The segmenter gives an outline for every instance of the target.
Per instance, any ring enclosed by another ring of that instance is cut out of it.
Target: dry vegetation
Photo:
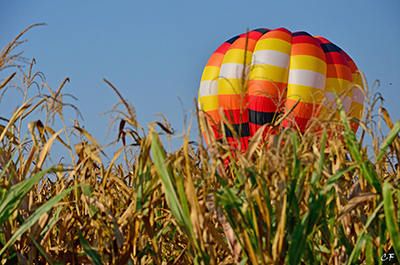
[[[116,136],[122,146],[109,161],[104,161],[103,148],[79,123],[66,125],[62,109],[74,107],[64,101],[68,96],[62,92],[66,79],[56,91],[45,84],[41,73],[33,73],[34,61],[28,62],[28,70],[24,71],[21,54],[14,54],[23,33],[1,51],[0,71],[15,69],[15,73],[2,78],[0,88],[3,94],[9,89],[18,89],[25,95],[22,102],[15,102],[16,108],[11,117],[0,117],[0,264],[231,264],[235,262],[220,221],[225,219],[232,229],[241,251],[238,261],[242,264],[382,264],[381,257],[391,249],[400,255],[400,242],[398,201],[400,197],[399,176],[396,170],[400,151],[399,122],[393,125],[387,112],[378,105],[380,98],[366,91],[369,102],[365,118],[361,123],[358,140],[349,127],[349,120],[340,109],[341,121],[324,122],[318,134],[309,131],[302,135],[288,129],[283,131],[277,140],[266,145],[259,136],[254,137],[247,152],[242,154],[230,149],[227,144],[215,142],[209,151],[201,140],[196,144],[190,142],[187,133],[180,149],[167,154],[160,140],[160,133],[172,134],[172,130],[166,121],[152,123],[148,130],[142,129],[136,121],[133,106],[108,82],[121,99],[112,111],[113,119],[119,129]],[[48,161],[50,148],[57,141],[70,152],[71,166]],[[386,137],[380,131],[381,119],[392,130]],[[367,136],[373,139],[368,155],[364,142]],[[52,128],[54,118],[65,127],[60,130]],[[34,120],[36,110],[42,111],[44,120]],[[28,125],[30,134],[21,136],[24,124]],[[38,89],[37,95],[28,98],[28,91]],[[374,108],[379,112],[376,118],[372,115]],[[225,169],[224,162],[231,161]],[[55,165],[45,169],[46,164]]]

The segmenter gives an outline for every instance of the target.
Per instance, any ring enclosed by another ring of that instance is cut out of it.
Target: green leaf
[[[394,204],[392,198],[392,185],[388,182],[386,182],[383,187],[383,192],[384,210],[387,228],[391,239],[393,244],[393,247],[397,257],[400,257],[400,243],[399,239],[400,237],[400,233],[399,228],[395,219],[395,209]]]
[[[14,244],[17,239],[37,222],[41,216],[53,208],[55,204],[59,202],[62,198],[78,186],[75,186],[65,190],[52,198],[36,210],[21,226],[12,236],[9,240],[1,250],[0,253],[0,257],[3,257],[2,256],[7,249],[13,244]]]
[[[8,169],[13,162],[13,158],[14,158],[15,153],[14,151],[11,157],[7,162],[5,166],[3,166],[2,171],[0,174],[0,179],[4,179],[3,178],[6,172],[8,172]],[[3,150],[0,150],[0,152],[3,152]],[[20,159],[17,159],[17,163],[19,160]],[[9,179],[6,181],[10,181],[10,179]],[[3,198],[1,197],[0,197],[1,200]],[[13,177],[11,176],[10,176],[11,178]],[[13,171],[12,174],[14,173]]]
[[[292,177],[296,178],[298,176],[301,169],[301,165],[300,160],[297,156],[298,136],[294,133],[292,133],[293,149],[293,159],[292,172]]]
[[[100,254],[90,246],[90,245],[87,241],[82,235],[81,231],[78,228],[78,234],[81,245],[85,252],[92,262],[96,265],[103,265]]]
[[[381,146],[381,149],[376,158],[376,162],[379,162],[385,154],[387,149],[397,137],[400,130],[400,120],[398,121],[397,121],[392,129],[388,135],[385,139]]]
[[[247,264],[248,259],[249,258],[245,257],[240,261],[239,265],[243,265]]]
[[[366,257],[366,264],[368,265],[372,265],[373,263],[373,245],[372,238],[370,234],[366,234],[366,247],[365,251]]]
[[[320,152],[320,156],[319,158],[317,171],[314,173],[311,181],[314,186],[317,185],[322,175],[323,168],[325,160],[325,150],[327,139],[327,134],[325,130],[323,133],[322,144]]]
[[[328,189],[332,188],[336,181],[346,173],[360,166],[358,165],[360,164],[354,164],[334,174],[330,177],[326,183],[325,190],[330,190]]]
[[[36,247],[37,249],[40,253],[46,260],[48,264],[52,264],[53,262],[53,261],[50,256],[36,240],[31,233],[30,235],[29,233],[30,238]]]
[[[360,163],[360,169],[362,177],[371,185],[375,188],[377,192],[381,192],[382,188],[380,182],[372,164],[371,161],[364,159],[362,150],[358,142],[355,134],[352,130],[347,119],[347,115],[344,110],[342,105],[340,99],[337,97],[337,104],[339,107],[339,109],[341,120],[345,128],[344,133],[345,137],[345,141],[348,147],[350,153],[353,158],[356,162]],[[335,93],[336,96],[338,95]]]
[[[193,228],[189,217],[185,213],[181,203],[178,198],[172,178],[172,169],[165,164],[166,156],[165,151],[161,147],[158,141],[157,133],[153,133],[152,137],[153,135],[151,146],[153,158],[157,173],[160,177],[165,190],[165,194],[166,198],[168,204],[171,209],[172,213],[179,223],[183,228],[187,229],[188,234],[194,238],[195,238]]]
[[[302,217],[301,221],[297,223],[296,227],[294,230],[290,244],[287,257],[287,264],[300,264],[303,255],[305,251],[306,243],[315,226],[317,222],[321,217],[323,211],[326,204],[326,198],[325,194],[318,194],[318,197],[314,194],[310,194],[309,203],[309,211],[305,213]]]
[[[39,172],[27,179],[22,181],[19,183],[11,187],[4,196],[0,204],[0,226],[17,210],[22,201],[26,195],[39,180],[53,168],[49,168]]]
[[[291,238],[292,238],[289,248],[287,256],[287,264],[299,264],[301,259],[302,253],[303,255],[306,240],[304,219],[305,220],[309,214],[305,213],[302,221],[297,223]]]
[[[322,245],[315,245],[314,248],[316,250],[324,253],[328,253],[329,254],[331,252],[330,249],[329,250],[326,246]]]
[[[51,219],[44,229],[42,231],[40,235],[40,236],[44,236],[46,233],[53,225],[59,217],[59,216],[61,212],[62,208],[63,207],[59,206],[56,211],[56,212]]]

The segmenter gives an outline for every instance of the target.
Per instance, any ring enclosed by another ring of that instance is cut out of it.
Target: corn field
[[[282,133],[266,142],[260,133],[253,137],[246,152],[232,149],[228,143],[215,141],[210,136],[210,148],[205,147],[201,132],[196,143],[190,141],[190,126],[182,139],[181,148],[167,153],[160,135],[173,135],[173,130],[167,119],[155,121],[147,128],[142,128],[137,122],[134,108],[108,80],[104,83],[121,98],[110,112],[117,130],[114,136],[122,146],[109,160],[104,154],[104,147],[77,122],[72,123],[64,118],[64,109],[71,108],[80,116],[79,110],[67,100],[73,96],[64,93],[63,88],[68,80],[64,80],[56,90],[44,83],[43,73],[34,71],[34,60],[28,62],[15,50],[24,42],[21,38],[33,24],[2,49],[0,56],[0,88],[2,95],[15,88],[24,94],[22,102],[15,102],[15,109],[10,117],[0,116],[0,264],[286,264],[394,264],[395,256],[400,257],[400,213],[398,206],[400,195],[398,165],[400,157],[400,121],[393,123],[389,113],[381,106],[382,98],[365,84],[366,103],[365,116],[356,135],[351,130],[348,117],[339,106],[340,120],[323,121],[317,133],[311,129],[300,135],[296,130],[282,128]],[[61,158],[51,157],[51,148],[56,142],[69,153],[71,163],[63,164]],[[203,116],[197,114],[191,127],[197,127]],[[386,136],[382,132],[383,125],[391,130]],[[55,119],[63,128],[53,128]],[[29,91],[37,91],[33,97],[28,96]],[[29,133],[22,135],[27,125]]]

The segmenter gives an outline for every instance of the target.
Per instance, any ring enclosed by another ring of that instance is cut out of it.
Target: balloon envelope
[[[341,48],[322,37],[314,36],[302,31],[292,33],[283,27],[273,30],[261,28],[234,37],[226,41],[212,54],[205,67],[202,76],[199,91],[199,109],[203,111],[217,139],[221,139],[223,130],[228,141],[243,150],[247,149],[249,139],[261,126],[274,122],[278,116],[291,110],[282,124],[284,127],[292,126],[303,132],[308,128],[311,120],[330,108],[335,108],[335,93],[339,96],[342,102],[343,108],[348,115],[360,120],[363,112],[364,98],[362,79],[354,62]],[[357,123],[351,123],[352,128],[355,132],[358,127]],[[271,132],[272,127],[266,127],[264,133]],[[240,138],[239,143],[233,136],[235,132]],[[228,121],[232,126],[227,126],[226,122],[220,121]]]

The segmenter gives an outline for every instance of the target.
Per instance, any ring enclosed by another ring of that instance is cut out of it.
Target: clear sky
[[[37,27],[29,31],[24,37],[29,40],[20,48],[25,50],[24,57],[36,59],[35,70],[44,72],[47,83],[56,90],[66,76],[71,79],[64,89],[64,93],[72,93],[79,101],[68,100],[79,108],[85,120],[79,122],[102,143],[106,143],[107,123],[109,116],[99,116],[110,109],[119,99],[102,79],[106,78],[119,89],[120,93],[134,105],[139,122],[143,127],[160,118],[153,116],[159,112],[166,116],[178,133],[182,133],[185,115],[190,118],[203,69],[209,57],[219,45],[231,37],[246,32],[247,28],[251,29],[263,27],[272,29],[284,27],[293,32],[303,30],[313,35],[323,36],[339,46],[349,54],[365,74],[370,86],[376,78],[382,83],[378,91],[385,97],[385,105],[395,122],[400,118],[400,0],[374,1],[323,1],[319,0],[245,1],[234,0],[228,1],[126,1],[38,1],[0,0],[0,46],[3,47],[25,28],[35,23],[46,23],[46,26]],[[9,118],[9,110],[16,108],[15,99],[1,101],[0,116]],[[172,149],[181,146],[179,141]]]

